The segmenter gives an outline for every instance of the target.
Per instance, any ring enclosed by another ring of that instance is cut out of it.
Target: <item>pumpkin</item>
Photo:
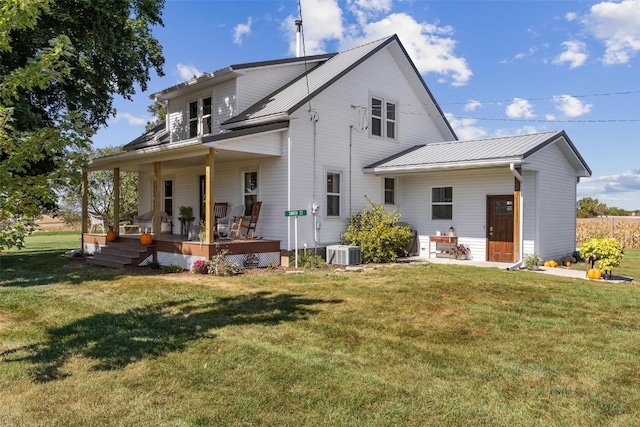
[[[153,242],[153,238],[151,234],[147,233],[143,233],[140,237],[140,243],[143,245],[151,245]]]
[[[599,280],[601,277],[601,270],[599,269],[591,268],[593,269],[589,269],[587,274],[589,279]]]
[[[550,261],[545,261],[543,265],[545,266],[543,267],[551,267],[551,265]]]
[[[550,260],[549,263],[550,263],[550,267],[554,268],[558,266],[558,263],[554,260]]]
[[[567,266],[565,267],[570,267],[571,266],[571,262],[570,261],[566,261],[565,265]]]
[[[106,238],[107,242],[113,242],[116,240],[117,236],[116,232],[112,230],[109,230],[106,235]]]

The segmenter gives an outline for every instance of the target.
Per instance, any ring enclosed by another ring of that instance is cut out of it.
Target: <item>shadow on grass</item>
[[[94,370],[115,370],[144,359],[157,357],[167,353],[184,349],[189,343],[201,338],[215,338],[214,330],[224,327],[253,324],[272,325],[304,319],[318,312],[312,306],[319,304],[338,304],[339,300],[306,299],[294,294],[273,294],[268,291],[253,294],[222,298],[210,303],[193,304],[192,300],[172,301],[129,310],[121,313],[101,313],[78,320],[65,326],[47,330],[47,341],[11,351],[14,357],[26,350],[28,356],[16,357],[13,361],[26,361],[34,365],[33,378],[39,382],[53,381],[68,376],[64,371],[64,364],[72,357],[85,357],[95,361]]]
[[[86,281],[103,279],[114,280],[123,274],[123,270],[109,269],[88,265],[85,258],[76,258],[70,259],[64,256],[65,250],[50,249],[46,250],[11,252],[7,252],[0,255],[0,287],[26,287],[47,285],[55,283],[80,284]]]

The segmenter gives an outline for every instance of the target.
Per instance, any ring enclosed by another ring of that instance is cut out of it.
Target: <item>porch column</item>
[[[518,262],[521,258],[522,254],[521,253],[522,244],[521,227],[521,183],[518,178],[514,178],[514,204],[513,208],[514,226],[513,234],[514,238],[514,262]]]
[[[88,214],[88,172],[83,171],[82,176],[82,209],[81,207],[82,213],[82,217],[81,221],[82,225],[82,233],[84,234],[88,232],[88,226],[87,222]]]
[[[115,167],[113,171],[114,177],[114,219],[113,230],[119,235],[120,211],[120,169]]]
[[[152,221],[154,234],[157,236],[161,234],[161,189],[160,185],[161,177],[161,162],[155,162],[154,165],[153,197],[153,219]]]
[[[214,161],[215,153],[214,149],[210,148],[208,153],[206,156],[206,163],[205,167],[206,171],[205,175],[205,233],[206,231],[205,243],[210,244],[214,242],[214,228],[215,224],[214,207]]]

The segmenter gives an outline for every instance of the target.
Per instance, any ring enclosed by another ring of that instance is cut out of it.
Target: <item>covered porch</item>
[[[231,197],[236,206],[247,204],[242,193],[227,191],[225,196],[216,198],[216,167],[223,165],[228,170],[235,162],[281,156],[280,133],[287,128],[282,126],[271,129],[262,129],[242,134],[224,134],[210,137],[174,142],[166,141],[163,128],[157,128],[124,147],[129,151],[95,159],[83,172],[82,217],[83,249],[89,253],[101,252],[104,248],[118,243],[139,244],[140,232],[149,231],[153,238],[152,258],[163,265],[178,264],[188,269],[195,259],[208,259],[224,250],[232,257],[244,254],[270,254],[258,256],[260,266],[279,265],[279,241],[260,239],[231,239],[218,237],[216,230],[216,202],[229,202]],[[90,226],[88,207],[89,173],[100,170],[113,171],[113,186],[112,213],[109,219],[110,228],[116,235],[115,242],[107,242],[107,230],[97,234]],[[139,182],[138,215],[149,212],[148,226],[142,227],[122,221],[120,201],[120,178],[123,171],[138,173],[139,177],[145,176],[145,182]],[[180,179],[186,176],[200,180],[200,190],[196,182],[185,186],[181,181],[180,188],[172,190],[181,195],[170,200],[166,193],[168,175]],[[183,218],[179,219],[178,202],[196,207],[193,218],[188,218],[186,226]],[[196,224],[201,233],[189,236],[188,226]],[[261,133],[261,145],[249,140],[255,133]],[[168,229],[162,221],[167,216],[173,225]],[[226,190],[229,186],[227,182],[220,181],[219,186]]]

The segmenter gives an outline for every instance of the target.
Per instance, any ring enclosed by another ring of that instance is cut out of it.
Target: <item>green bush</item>
[[[581,256],[585,259],[589,258],[592,254],[596,254],[599,258],[598,263],[599,268],[604,271],[611,271],[613,267],[618,267],[620,263],[624,253],[622,245],[613,238],[603,238],[599,239],[595,238],[584,243],[580,248]]]
[[[303,249],[298,251],[298,267],[307,268],[316,268],[326,263],[323,257],[314,253],[312,249]],[[295,254],[293,258],[293,263],[295,263]]]
[[[406,247],[414,235],[409,227],[397,225],[401,215],[395,210],[384,213],[384,206],[375,204],[368,199],[371,209],[365,207],[362,211],[349,219],[347,230],[342,237],[347,245],[361,246],[362,263],[382,263],[395,262],[400,251],[406,253]]]

